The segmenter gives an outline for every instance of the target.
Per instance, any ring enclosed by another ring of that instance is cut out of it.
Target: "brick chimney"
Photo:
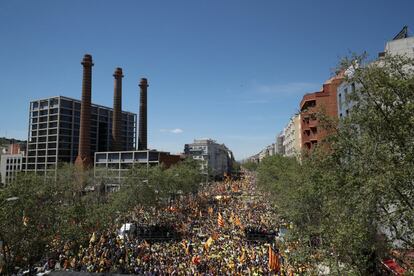
[[[117,67],[113,75],[115,79],[114,80],[114,88],[113,109],[112,132],[112,151],[119,151],[123,150],[121,138],[122,131],[121,127],[122,119],[122,77],[123,79],[122,68]]]
[[[146,78],[142,78],[139,85],[140,89],[140,101],[139,120],[139,124],[138,143],[138,150],[147,150],[147,89],[148,85],[147,80]]]
[[[86,53],[81,63],[83,66],[82,94],[81,104],[80,125],[79,144],[78,155],[76,159],[75,164],[78,168],[85,169],[89,168],[92,164],[92,161],[90,149],[90,131],[91,109],[91,88],[92,66],[94,65],[92,61],[92,56]]]

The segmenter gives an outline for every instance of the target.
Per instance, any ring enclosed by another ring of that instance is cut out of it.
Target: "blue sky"
[[[205,1],[105,1],[101,0],[43,1],[0,1],[0,136],[27,139],[29,100],[57,95],[80,98],[82,69],[80,62],[85,53],[92,54],[95,65],[93,69],[92,99],[94,103],[112,106],[114,67],[122,67],[124,72],[123,87],[123,109],[138,113],[138,82],[141,77],[147,77],[149,82],[149,147],[176,153],[183,151],[183,146],[196,138],[210,137],[232,149],[237,160],[256,153],[275,140],[275,136],[297,110],[300,99],[304,93],[316,91],[331,75],[340,58],[352,52],[368,51],[374,57],[405,24],[414,29],[414,1],[407,0],[345,1],[314,0],[290,1],[215,0]]]

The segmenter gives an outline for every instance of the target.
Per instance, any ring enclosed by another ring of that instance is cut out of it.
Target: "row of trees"
[[[114,230],[116,220],[123,217],[137,205],[146,205],[155,206],[161,204],[171,196],[178,193],[183,194],[195,192],[199,186],[202,180],[198,164],[193,160],[186,160],[167,169],[160,166],[136,166],[129,171],[119,191],[112,193],[104,193],[103,184],[106,179],[98,179],[94,178],[91,171],[80,171],[71,165],[66,165],[59,169],[56,174],[49,178],[32,174],[22,174],[11,184],[0,191],[0,237],[2,258],[0,268],[4,266],[9,273],[15,266],[24,267],[35,263],[53,251],[53,247],[57,246],[62,242],[70,242],[74,248],[87,242],[92,232],[99,231]]]
[[[298,267],[310,265],[315,269],[328,266],[331,274],[344,275],[372,275],[379,272],[379,260],[390,255],[393,249],[399,252],[392,257],[404,259],[404,253],[414,249],[414,60],[403,57],[386,57],[380,61],[364,64],[364,58],[354,56],[342,62],[342,66],[352,72],[345,80],[350,83],[356,83],[359,88],[348,98],[356,103],[349,116],[338,122],[319,113],[318,118],[330,134],[321,146],[303,157],[300,163],[295,159],[276,156],[265,158],[257,169],[259,185],[271,195],[281,215],[293,224],[288,239],[290,262]]]

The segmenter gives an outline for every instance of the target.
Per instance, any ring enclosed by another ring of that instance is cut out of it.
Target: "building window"
[[[341,93],[339,93],[338,98],[339,105],[341,108],[342,104],[342,98]]]

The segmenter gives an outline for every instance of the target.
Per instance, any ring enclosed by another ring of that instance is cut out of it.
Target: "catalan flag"
[[[187,240],[183,240],[181,243],[181,244],[187,255],[189,254],[189,248],[190,244]]]
[[[223,218],[221,214],[222,213],[218,213],[218,226],[223,227],[224,227],[225,223]]]
[[[239,227],[243,229],[243,227],[240,220],[238,216],[236,216],[234,220],[234,224]]]
[[[278,253],[269,245],[269,258],[268,263],[269,269],[275,271],[275,272],[279,272],[280,270],[280,265]]]
[[[198,265],[200,264],[201,260],[200,256],[196,255],[197,256],[193,256],[192,261],[193,264]]]
[[[208,251],[209,248],[213,242],[214,241],[212,237],[209,237],[205,244],[204,245],[205,250]]]
[[[239,257],[238,256],[239,263],[243,264],[246,260],[245,250],[243,249],[242,255]]]

